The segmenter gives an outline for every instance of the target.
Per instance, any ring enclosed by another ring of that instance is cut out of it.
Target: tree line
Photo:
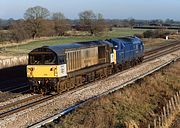
[[[34,6],[36,7],[31,7],[26,10],[24,14],[24,19],[22,19],[14,21],[10,24],[8,30],[10,31],[6,32],[0,33],[0,41],[6,40],[20,42],[27,39],[34,39],[40,37],[47,36],[45,37],[54,36],[61,36],[66,35],[66,31],[72,30],[72,23],[65,17],[63,13],[59,12],[56,12],[51,14],[49,10],[46,8],[39,6]],[[89,10],[85,10],[87,11],[80,12],[79,15],[79,21],[78,25],[75,26],[75,28],[80,30],[89,32],[90,35],[95,35],[100,34],[108,30],[108,25],[105,21],[102,14],[101,13],[95,14],[93,11]]]
[[[175,21],[171,19],[166,19],[165,21],[161,20],[137,20],[131,17],[132,18],[124,19],[106,19],[106,21],[101,13],[96,14],[91,10],[86,10],[79,13],[79,19],[75,20],[71,20],[64,16],[63,12],[58,12],[52,13],[47,9],[43,7],[39,6],[34,6],[36,7],[31,7],[26,10],[24,14],[24,18],[23,19],[15,20],[11,18],[8,20],[4,20],[0,19],[0,42],[8,41],[9,42],[20,42],[27,39],[33,39],[41,37],[60,36],[69,35],[68,31],[72,30],[85,31],[89,33],[89,35],[97,35],[102,34],[110,30],[112,30],[112,27],[119,27],[142,28],[150,26],[169,26],[178,27],[179,29],[180,23],[179,21]],[[139,35],[141,36],[146,37],[152,36],[150,35],[156,36],[156,32],[149,31],[143,35]],[[3,30],[8,30],[6,31],[1,31]]]

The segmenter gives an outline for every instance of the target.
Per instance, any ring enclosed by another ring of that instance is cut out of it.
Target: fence
[[[163,107],[160,115],[154,119],[154,121],[150,124],[148,124],[148,128],[168,128],[168,127],[172,122],[176,114],[180,112],[180,91],[179,91],[168,101],[167,101],[166,105]]]
[[[27,64],[28,60],[28,56],[17,56],[19,57],[15,57],[7,59],[0,60],[0,69],[1,69],[14,66]]]

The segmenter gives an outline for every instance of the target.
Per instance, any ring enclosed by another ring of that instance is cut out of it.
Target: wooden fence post
[[[162,117],[158,116],[158,126],[161,127],[161,118]]]
[[[169,103],[166,104],[167,112],[167,117],[168,117],[170,113],[169,112]]]
[[[178,93],[179,101],[179,105],[180,103],[180,96],[179,98],[180,94],[180,90],[176,93]]]
[[[177,107],[179,111],[180,109],[180,99],[178,91],[176,94],[177,98],[178,107]]]
[[[152,126],[149,122],[148,127],[148,128],[152,128],[151,127],[155,128],[159,128],[166,127],[167,125],[167,123],[169,119],[173,114],[174,113],[178,111],[176,110],[180,110],[180,90],[172,97],[171,98],[171,99],[167,101],[168,102],[164,105],[166,106],[163,106],[162,111],[161,110],[160,115],[155,118],[154,118]]]
[[[177,108],[178,104],[176,95],[174,95],[175,106],[177,110]]]
[[[180,104],[179,92],[176,93],[177,97],[178,104]]]
[[[162,111],[161,113],[161,126],[165,125],[164,124],[164,116]]]
[[[169,102],[170,114],[172,113],[172,107],[171,100],[169,100]]]
[[[155,118],[153,123],[155,124],[153,124],[154,128],[157,128],[157,123],[156,118]]]
[[[166,113],[166,109],[164,105],[163,109],[164,121],[164,126],[166,123],[167,118]]]
[[[173,110],[174,112],[176,109],[174,103],[174,98],[172,96],[171,99]]]

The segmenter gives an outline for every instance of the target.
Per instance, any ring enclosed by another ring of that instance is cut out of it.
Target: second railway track
[[[0,117],[1,119],[14,113],[16,113],[20,111],[24,110],[28,108],[36,105],[47,101],[54,98],[54,97],[58,95],[51,95],[44,97],[43,97],[39,95],[34,95],[36,96],[29,97],[29,98],[18,101],[11,104],[6,104],[8,105],[2,106],[0,107],[1,111],[0,109],[1,114],[0,112]],[[145,58],[147,58],[143,61],[145,62],[149,61],[163,55],[165,55],[172,52],[176,50],[179,50],[180,48],[180,44],[178,43],[176,43],[176,44],[168,46],[169,47],[160,48],[156,49],[153,53],[153,51],[148,51],[150,52],[145,53]],[[80,88],[76,90],[78,90],[87,87],[85,86]],[[71,92],[77,91],[75,90]],[[14,107],[15,106],[17,107]]]

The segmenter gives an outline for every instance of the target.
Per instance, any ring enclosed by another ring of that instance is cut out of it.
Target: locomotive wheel
[[[37,86],[32,86],[31,89],[32,92],[35,93],[39,93],[39,88],[35,87]]]
[[[82,85],[82,78],[83,77],[79,76],[77,77],[76,78],[76,87],[78,87]]]
[[[59,81],[57,87],[57,91],[56,89],[57,93],[61,94],[64,90],[64,81]]]
[[[47,89],[45,89],[41,88],[40,90],[40,94],[45,95],[47,94]]]
[[[68,82],[66,82],[66,91],[69,91],[71,88],[71,84],[68,80]]]
[[[48,93],[48,89],[47,85],[43,85],[45,86],[40,86],[40,94],[46,95]]]

